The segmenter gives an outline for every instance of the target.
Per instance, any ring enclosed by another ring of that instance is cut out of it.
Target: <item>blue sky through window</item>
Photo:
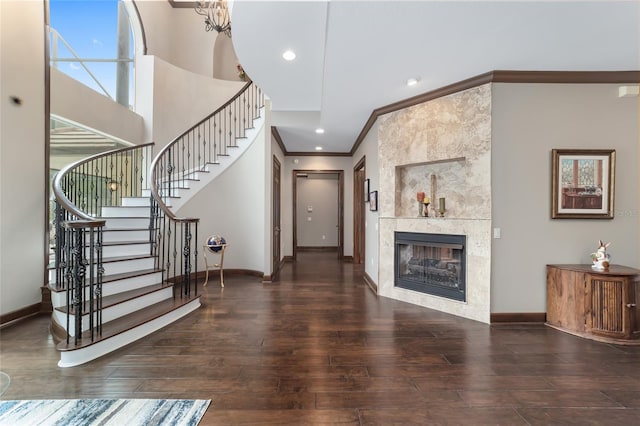
[[[118,0],[50,0],[50,18],[51,26],[64,38],[79,57],[85,59],[115,59],[117,55],[117,8]],[[115,98],[115,86],[116,66],[115,62],[85,62],[85,64],[107,90],[111,97]],[[100,93],[104,93],[78,62],[59,62],[57,66],[59,70],[92,88]],[[58,58],[72,58],[72,54],[62,43],[58,43],[57,54]],[[134,49],[133,39],[130,31],[130,45],[132,58]],[[131,81],[133,78],[133,63],[130,67]],[[130,98],[133,93],[133,87],[131,82],[130,87]],[[52,45],[51,55],[54,56],[54,49]]]

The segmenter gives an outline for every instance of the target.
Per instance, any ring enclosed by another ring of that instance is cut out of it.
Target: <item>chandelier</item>
[[[223,33],[231,38],[231,29],[228,6],[225,0],[220,0],[218,1],[197,1],[195,9],[196,13],[205,17],[205,27],[206,31],[210,31],[214,30],[219,33]]]

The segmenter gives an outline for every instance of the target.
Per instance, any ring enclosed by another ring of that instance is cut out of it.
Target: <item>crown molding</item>
[[[358,136],[349,154],[354,154],[375,122],[380,116],[452,94],[488,83],[526,83],[549,84],[640,84],[640,71],[515,71],[495,70],[442,87],[413,97],[378,108],[373,111]]]
[[[309,156],[330,157],[350,157],[353,155],[349,152],[285,152],[285,156],[296,156],[300,157],[303,156]]]
[[[300,157],[305,156],[312,156],[335,157],[350,157],[352,154],[349,152],[288,152],[283,142],[278,130],[276,126],[272,126],[271,129],[272,138],[273,137],[285,156],[296,156]]]
[[[271,126],[271,132],[272,136],[282,151],[284,155],[287,155],[287,151],[278,130],[276,126]]]

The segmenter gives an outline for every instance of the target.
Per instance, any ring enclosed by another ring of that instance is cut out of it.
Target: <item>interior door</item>
[[[280,250],[281,244],[281,182],[281,164],[274,155],[273,160],[272,189],[273,195],[272,199],[273,233],[273,246],[272,251],[273,255],[272,262],[272,280],[275,280],[280,268],[281,262],[281,254]]]
[[[365,158],[363,157],[354,168],[354,247],[353,260],[354,264],[363,264],[365,260],[365,200],[365,191],[364,186],[366,174],[365,169]]]

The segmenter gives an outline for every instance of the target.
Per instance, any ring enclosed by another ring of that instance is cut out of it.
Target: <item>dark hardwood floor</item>
[[[174,324],[134,344],[87,365],[64,369],[56,367],[58,356],[48,332],[49,317],[40,317],[3,329],[0,338],[0,369],[11,376],[11,384],[1,399],[110,398],[177,398],[213,400],[201,424],[387,424],[540,425],[544,424],[623,425],[640,424],[640,347],[624,347],[584,340],[538,324],[491,326],[376,296],[366,285],[357,266],[338,263],[334,253],[300,252],[298,264],[286,263],[277,283],[264,285],[255,278],[227,275],[223,291],[214,280],[203,291],[203,307]]]

